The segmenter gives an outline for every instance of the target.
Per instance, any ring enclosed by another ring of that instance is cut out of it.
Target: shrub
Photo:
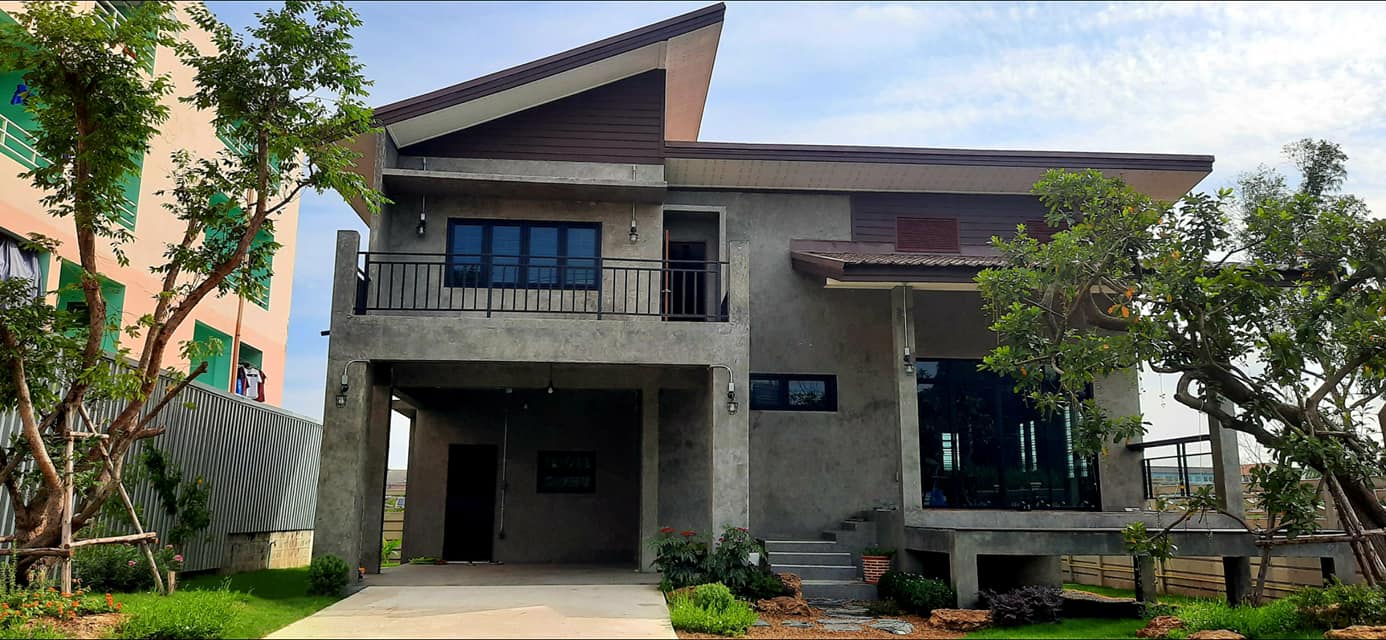
[[[898,604],[892,599],[868,601],[865,606],[868,614],[874,617],[892,617],[900,615],[902,612]]]
[[[676,534],[674,528],[664,527],[650,543],[654,547],[655,555],[654,567],[663,575],[662,586],[667,586],[666,591],[696,585],[704,582],[703,578],[708,562],[708,545],[694,531],[688,530]]]
[[[982,599],[992,611],[992,620],[998,627],[1010,627],[1045,622],[1053,622],[1059,619],[1063,604],[1062,592],[1058,587],[1047,585],[1031,585],[1004,592],[985,591],[981,593]]]
[[[758,576],[768,574],[768,570],[747,563],[750,553],[757,553],[763,558],[765,554],[764,547],[750,535],[746,528],[727,527],[719,538],[716,548],[709,553],[707,561],[707,581],[722,583],[737,595],[748,599],[752,594],[751,586]]]
[[[786,595],[792,595],[791,591],[777,575],[767,571],[758,571],[752,575],[751,581],[738,595],[752,602]]]
[[[322,595],[335,596],[339,595],[349,582],[350,569],[344,560],[329,554],[313,559],[310,565],[308,577],[309,581],[308,595]]]
[[[943,581],[914,574],[891,570],[883,574],[877,585],[879,599],[884,600],[893,600],[901,610],[927,617],[934,609],[954,607],[956,602],[956,593],[950,585]]]
[[[236,594],[224,590],[190,591],[181,592],[178,598],[159,598],[152,601],[137,615],[130,617],[117,633],[120,638],[148,640],[157,640],[186,638],[191,639],[210,639],[224,637],[227,627],[236,615],[239,602]]]
[[[1305,589],[1288,598],[1295,603],[1300,626],[1324,629],[1342,628],[1353,625],[1386,625],[1386,589],[1364,585],[1351,585],[1335,584],[1329,587]]]
[[[142,550],[138,546],[115,545],[94,545],[78,549],[74,554],[74,576],[82,587],[92,591],[126,593],[148,591],[155,588],[153,576]],[[166,575],[167,571],[180,569],[182,556],[176,554],[172,546],[166,546],[153,553],[161,576]]]
[[[720,583],[698,585],[690,595],[686,593],[674,594],[670,600],[670,616],[672,627],[681,630],[730,636],[741,636],[757,619],[757,615],[752,607],[745,602],[737,600],[726,586]]]
[[[382,539],[381,558],[381,563],[386,563],[391,561],[391,556],[399,549],[402,544],[402,540],[398,539]]]
[[[1187,635],[1198,631],[1224,629],[1235,631],[1249,638],[1308,637],[1297,633],[1302,628],[1296,602],[1287,598],[1267,603],[1261,607],[1243,606],[1232,607],[1220,600],[1199,601],[1181,606],[1178,616],[1185,622],[1185,629],[1180,633]]]
[[[861,551],[863,556],[878,556],[893,557],[897,551],[892,548],[876,546],[869,546]]]

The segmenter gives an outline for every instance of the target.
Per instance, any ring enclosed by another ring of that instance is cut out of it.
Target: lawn
[[[183,599],[194,600],[194,591],[226,589],[237,594],[238,607],[229,626],[223,631],[223,638],[260,638],[269,633],[319,610],[336,601],[334,596],[306,596],[308,568],[303,568],[265,570],[225,576],[207,575],[189,577],[179,584],[178,591],[171,596],[163,596],[151,593],[117,595],[117,600],[123,603],[123,612],[133,617],[151,613]]]
[[[1136,632],[1147,624],[1143,619],[1108,620],[1102,619],[1067,619],[1056,623],[1046,623],[1007,628],[990,628],[968,634],[965,638],[972,639],[1015,638],[1020,639],[1043,638],[1136,638]]]

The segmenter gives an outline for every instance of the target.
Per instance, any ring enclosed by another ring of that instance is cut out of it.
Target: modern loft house
[[[137,157],[142,170],[125,181],[125,202],[118,222],[135,237],[122,247],[130,262],[122,265],[109,245],[98,246],[97,260],[104,275],[103,290],[109,314],[124,327],[153,311],[163,278],[149,267],[163,263],[166,244],[180,242],[183,230],[165,209],[158,192],[171,188],[172,152],[186,148],[197,157],[209,158],[235,144],[234,139],[214,129],[211,116],[178,101],[177,96],[190,92],[194,74],[171,50],[163,48],[139,54],[150,74],[171,74],[176,90],[166,101],[170,116],[145,152]],[[72,287],[81,277],[76,239],[71,219],[53,217],[41,203],[43,193],[18,174],[49,162],[32,147],[37,124],[23,104],[29,91],[24,81],[25,69],[0,69],[0,223],[0,252],[13,262],[34,266],[36,287],[49,294],[51,303],[68,310],[85,308],[81,293]],[[175,337],[175,341],[221,339],[222,353],[208,361],[208,370],[197,382],[225,391],[234,391],[238,363],[232,362],[232,341],[240,337],[240,359],[267,373],[263,401],[278,406],[282,396],[298,209],[297,200],[277,213],[275,233],[264,232],[261,241],[280,242],[271,271],[248,275],[268,281],[268,295],[254,300],[238,300],[234,295],[208,299],[200,303]],[[99,0],[79,3],[111,21],[120,21],[134,4],[123,0]],[[30,255],[19,246],[33,232],[62,241],[58,252]],[[24,7],[18,0],[0,0],[0,24],[13,23]],[[207,53],[214,47],[208,34],[192,27],[180,36]],[[114,354],[118,346],[114,332],[106,333],[106,350]],[[175,362],[172,354],[166,364],[187,371],[198,363]],[[180,10],[179,19],[191,26],[191,18]],[[124,336],[124,345],[139,344]]]
[[[874,542],[901,549],[901,566],[950,577],[965,604],[997,581],[1056,581],[1060,553],[1122,553],[1120,527],[1146,515],[1140,442],[1089,460],[1071,451],[1071,419],[1039,413],[976,363],[996,344],[972,278],[998,261],[989,238],[1014,234],[1019,223],[1043,233],[1043,208],[1029,189],[1048,168],[1099,169],[1161,199],[1178,199],[1212,171],[1210,156],[755,144],[698,140],[725,9],[716,5],[595,43],[376,109],[383,133],[356,141],[360,171],[393,201],[379,216],[356,209],[371,229],[367,248],[353,231],[338,236],[315,550],[377,570],[391,410],[412,417],[403,557],[430,556],[452,560],[608,564],[649,569],[649,539],[663,526],[707,532],[740,525],[766,541],[776,568],[802,574],[810,591],[854,594],[856,552]],[[1256,548],[1226,522],[1210,520],[1177,535],[1184,554],[1228,557],[1233,576]],[[1135,372],[1098,381],[1091,393],[1114,412],[1139,411]],[[1218,462],[1236,470],[1235,442],[1214,433]],[[1292,552],[1332,554],[1307,544]]]

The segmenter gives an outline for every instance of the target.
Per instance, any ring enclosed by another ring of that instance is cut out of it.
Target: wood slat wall
[[[423,156],[661,164],[663,157],[664,71],[654,70],[402,149],[402,153]]]
[[[1218,598],[1223,596],[1224,585],[1221,558],[1175,557],[1164,566],[1156,565],[1159,592],[1196,597]],[[1134,588],[1131,558],[1124,556],[1071,556],[1062,556],[1062,575],[1065,582],[1129,589]],[[1272,557],[1266,588],[1266,596],[1273,598],[1283,597],[1307,586],[1322,586],[1323,582],[1319,561],[1315,558],[1287,557]],[[1259,558],[1251,558],[1253,581],[1259,569]]]
[[[958,218],[958,243],[964,248],[989,246],[992,235],[1006,237],[1014,236],[1016,225],[1023,223],[1029,225],[1044,218],[1045,209],[1037,197],[1020,195],[942,194],[919,193],[915,194],[865,194],[852,196],[852,240],[860,242],[896,243],[897,218]]]

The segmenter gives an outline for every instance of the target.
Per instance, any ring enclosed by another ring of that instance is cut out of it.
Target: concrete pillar
[[[659,471],[659,390],[656,384],[645,384],[641,391],[641,455],[640,529],[639,570],[643,572],[654,571],[655,552],[649,541],[654,538],[660,525],[658,521],[659,508],[658,499]]]
[[[1158,595],[1156,567],[1153,556],[1145,555],[1140,556],[1133,556],[1133,569],[1135,577],[1135,589],[1137,602],[1158,603]]]
[[[955,536],[949,556],[950,568],[950,580],[956,594],[958,608],[975,608],[980,604],[979,590],[980,592],[977,557],[976,550],[958,538],[955,532]]]
[[[1128,508],[1141,508],[1144,504],[1144,487],[1141,462],[1144,456],[1138,451],[1131,451],[1119,443],[1105,445],[1104,452],[1098,456],[1098,470],[1101,505],[1102,511],[1122,511]],[[1126,369],[1097,379],[1093,386],[1094,399],[1114,417],[1140,414],[1138,375],[1136,369]]]
[[[325,388],[323,423],[313,553],[314,557],[331,554],[345,560],[350,566],[378,572],[389,434],[390,392],[387,367],[357,360],[345,344],[337,339],[354,306],[356,289],[356,257],[360,236],[352,230],[338,233],[331,319],[333,339],[330,343]],[[341,407],[337,405],[344,370],[347,376],[348,387]]]
[[[1238,441],[1236,431],[1222,427],[1221,421],[1216,418],[1208,416],[1212,463],[1217,503],[1221,508],[1239,517],[1245,518],[1245,504],[1241,479]],[[1209,392],[1208,400],[1229,414],[1235,411],[1235,405],[1213,392]]]
[[[722,367],[709,367],[708,372],[710,402],[708,423],[711,428],[711,483],[710,508],[711,536],[716,537],[726,527],[749,527],[749,376],[745,361],[729,365],[735,377]],[[729,381],[735,381],[738,408],[734,414],[730,412],[727,394]]]
[[[915,373],[905,373],[904,357],[907,347],[911,348],[911,362],[913,362],[913,342],[916,315],[914,301],[915,294],[909,287],[901,287],[891,291],[891,306],[893,333],[892,375],[897,384],[897,390],[899,462],[896,471],[899,490],[897,504],[903,515],[902,525],[923,517],[923,494],[921,472],[917,383]]]
[[[1229,605],[1238,605],[1248,601],[1250,596],[1252,583],[1250,557],[1222,557],[1226,598]]]

